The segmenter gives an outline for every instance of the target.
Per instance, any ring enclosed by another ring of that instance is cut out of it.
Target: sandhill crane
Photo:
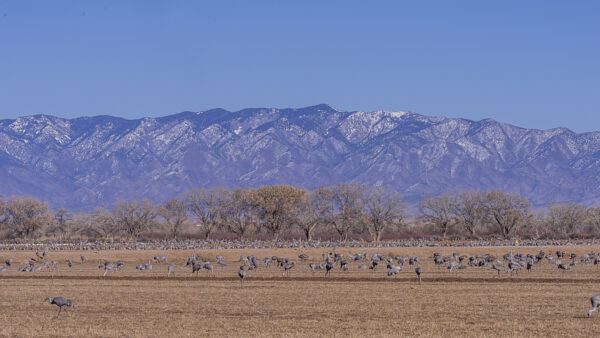
[[[419,284],[421,284],[421,275],[422,271],[421,267],[417,267],[415,270],[415,272],[417,275]]]
[[[294,260],[293,262],[286,264],[283,266],[284,270],[282,276],[285,276],[287,274],[288,278],[289,277],[290,271],[295,265],[296,263]]]
[[[316,264],[312,263],[309,263],[309,266],[311,270],[313,275],[315,274]]]
[[[304,253],[301,253],[298,257],[300,258],[298,259],[305,260],[309,258],[309,256]]]
[[[341,259],[340,262],[340,271],[347,271],[347,266],[348,262],[345,259]]]
[[[558,269],[563,270],[563,272],[564,274],[564,271],[569,270],[569,267],[566,265],[562,263],[558,263],[557,265]]]
[[[397,277],[397,276],[403,268],[402,266],[397,266],[390,264],[388,264],[387,267],[389,269],[387,273],[388,276],[392,276],[393,275]]]
[[[197,258],[196,260],[195,252],[193,255],[189,257],[185,265],[186,266],[192,265],[192,266],[196,264],[197,262]]]
[[[588,317],[590,317],[593,312],[597,310],[597,309],[600,304],[600,293],[598,293],[593,296],[592,296],[590,300],[593,307],[593,308],[588,311]],[[600,312],[599,313],[600,315]]]
[[[505,271],[505,268],[504,267],[499,265],[493,264],[491,268],[497,271],[499,276],[500,274],[501,271]]]
[[[48,303],[57,305],[59,307],[59,311],[58,312],[57,317],[65,306],[74,308],[74,303],[70,300],[66,298],[62,297],[58,297],[50,298],[52,297],[48,297],[43,301],[45,302],[47,301]]]
[[[244,288],[244,280],[246,276],[245,266],[243,264],[238,271],[238,276],[240,277],[241,281],[241,287]]]
[[[325,267],[326,271],[325,276],[329,276],[330,272],[330,271],[333,267],[333,263],[329,262],[328,262]]]
[[[259,267],[259,263],[255,255],[251,257],[250,256],[250,260],[249,258],[252,267],[255,269],[257,269]]]
[[[168,266],[168,277],[170,277],[170,274],[174,272],[175,268],[177,268],[178,265],[176,264],[172,264]]]
[[[193,273],[197,273],[197,277],[199,275],[199,271],[202,269],[202,265],[197,263],[194,263],[193,267],[192,265],[192,274],[191,272],[190,276],[193,276]]]
[[[5,263],[9,268],[12,264],[12,259],[10,258],[5,260]]]
[[[0,271],[6,271],[6,268],[4,266],[0,265]]]
[[[70,268],[72,267],[72,263],[71,259],[68,259],[67,261],[69,269]]]
[[[205,262],[202,266],[203,268],[207,270],[211,273],[214,278],[215,275],[214,270],[212,264],[209,262]]]
[[[105,270],[103,276],[107,276],[106,275],[110,270],[112,274],[112,269],[115,268],[116,268],[116,264],[111,262],[106,262],[104,268]]]
[[[85,260],[84,254],[83,256],[81,253],[80,257],[81,261],[81,264],[83,264]]]
[[[168,263],[166,256],[154,256],[153,258],[156,263]]]

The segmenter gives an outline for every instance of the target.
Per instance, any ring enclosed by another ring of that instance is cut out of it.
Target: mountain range
[[[0,196],[30,196],[49,202],[53,208],[64,207],[75,210],[90,210],[96,206],[111,206],[118,200],[126,201],[146,197],[156,202],[162,202],[195,187],[203,186],[252,187],[275,184],[288,184],[307,188],[354,181],[398,190],[413,205],[425,196],[472,189],[502,189],[521,194],[538,207],[554,202],[576,202],[594,206],[600,199],[600,132],[578,134],[564,128],[546,130],[526,129],[489,119],[473,121],[467,119],[425,116],[411,112],[364,111],[340,111],[328,105],[323,104],[297,109],[256,108],[232,112],[218,108],[202,112],[186,112],[158,118],[144,118],[132,120],[109,116],[84,117],[67,119],[46,115],[39,115],[0,120]]]

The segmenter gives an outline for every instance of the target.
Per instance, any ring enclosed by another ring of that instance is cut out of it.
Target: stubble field
[[[46,259],[60,262],[56,271],[18,272],[16,267],[26,265],[28,257],[36,257],[33,252],[0,251],[0,259],[13,258],[13,266],[0,275],[0,335],[7,336],[256,336],[474,336],[598,336],[600,332],[600,317],[587,318],[590,296],[600,291],[600,267],[581,263],[564,273],[546,260],[534,266],[533,272],[522,271],[513,277],[508,273],[499,274],[488,268],[474,268],[452,272],[433,264],[432,253],[471,255],[490,253],[498,257],[511,251],[509,247],[477,248],[339,248],[338,253],[381,253],[385,255],[415,255],[420,258],[424,283],[418,284],[413,268],[407,264],[397,278],[387,276],[385,266],[379,265],[375,271],[357,269],[358,263],[350,263],[350,271],[340,273],[336,267],[330,277],[324,277],[324,270],[313,275],[308,267],[308,262],[320,262],[326,249],[261,249],[196,251],[215,265],[215,277],[203,270],[198,277],[190,277],[191,268],[180,266],[170,278],[166,277],[167,264],[153,264],[153,270],[139,271],[134,267],[157,255],[166,255],[170,263],[184,264],[193,251],[85,251],[86,262],[81,265],[78,251],[50,252]],[[266,256],[287,257],[298,262],[288,277],[282,277],[282,269],[276,266],[250,271],[243,289],[237,276],[240,255],[256,255],[260,262]],[[62,296],[74,300],[75,308],[56,317],[58,307],[42,302],[46,296]],[[545,253],[563,250],[581,255],[600,248],[593,246],[544,247]],[[102,277],[103,270],[98,269],[99,262],[125,260],[125,268]],[[512,247],[513,253],[536,254],[540,248]],[[225,268],[215,264],[215,256],[221,254],[228,263]],[[307,261],[300,261],[297,257],[302,251],[310,256]],[[67,268],[66,259],[73,259],[73,268]]]

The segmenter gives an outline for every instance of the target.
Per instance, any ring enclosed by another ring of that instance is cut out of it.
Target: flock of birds
[[[289,277],[295,267],[301,265],[308,267],[313,275],[322,270],[325,277],[330,277],[332,271],[347,272],[352,269],[361,270],[370,270],[374,273],[385,268],[387,276],[397,277],[402,271],[413,271],[419,284],[422,282],[423,269],[417,256],[400,255],[392,256],[376,253],[352,253],[348,254],[338,253],[336,246],[332,251],[323,253],[320,260],[311,259],[303,252],[294,260],[284,257],[273,256],[264,257],[260,262],[256,255],[240,256],[238,263],[241,263],[237,273],[243,289],[247,274],[260,269],[269,269],[273,266],[279,268],[283,277]],[[513,254],[512,250],[500,257],[489,254],[481,254],[469,256],[456,253],[445,256],[438,252],[434,253],[432,259],[438,270],[445,269],[455,274],[466,269],[490,269],[499,275],[503,272],[513,276],[523,270],[530,271],[543,262],[548,262],[564,273],[579,264],[591,264],[598,265],[600,261],[600,254],[593,251],[579,255],[572,253],[568,255],[565,250],[547,254],[542,250],[537,254]],[[214,266],[209,258],[198,255],[194,252],[185,263],[171,265],[165,255],[155,256],[146,263],[138,264],[135,268],[140,271],[153,270],[154,264],[167,266],[167,277],[173,275],[178,267],[191,269],[189,276],[198,275],[203,270],[215,277],[215,266],[224,267],[229,265],[222,256],[217,254]],[[42,252],[35,250],[35,257],[28,258],[28,264],[17,268],[20,272],[53,271],[58,267],[58,260],[48,260],[49,250],[47,246]],[[103,273],[103,277],[125,268],[125,261],[98,261],[98,267]],[[59,307],[58,316],[65,307],[75,308],[73,301],[63,297],[47,297],[44,301]],[[591,298],[592,309],[588,310],[588,317],[600,307],[600,292]],[[0,265],[0,272],[8,270],[13,264],[13,260],[8,258],[4,260],[5,265]],[[69,269],[74,265],[72,259],[66,259]],[[85,256],[80,254],[80,264],[84,264],[86,260]]]
[[[291,249],[314,248],[318,249],[333,248],[395,248],[428,247],[492,247],[513,246],[515,242],[506,240],[474,240],[459,242],[441,242],[434,240],[421,239],[399,240],[391,240],[383,242],[368,242],[361,240],[324,240],[318,239],[309,241],[297,239],[289,240],[245,240],[219,239],[197,240],[168,240],[140,241],[104,241],[54,242],[43,243],[17,242],[6,244],[0,244],[0,251],[33,251],[43,247],[56,251],[141,250],[206,250],[211,249],[216,250],[239,249],[265,249],[286,248]],[[600,245],[600,240],[525,240],[520,242],[521,246],[535,246],[540,247],[582,245]]]

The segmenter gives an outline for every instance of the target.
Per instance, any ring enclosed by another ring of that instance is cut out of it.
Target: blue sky
[[[326,103],[343,110],[410,110],[418,113],[475,119],[491,118],[521,126],[541,129],[564,126],[579,132],[600,129],[600,1],[210,1],[0,1],[0,119],[41,113],[67,117],[107,114],[131,118],[165,115],[187,110],[199,111],[217,107],[233,110],[249,107],[297,107]]]

